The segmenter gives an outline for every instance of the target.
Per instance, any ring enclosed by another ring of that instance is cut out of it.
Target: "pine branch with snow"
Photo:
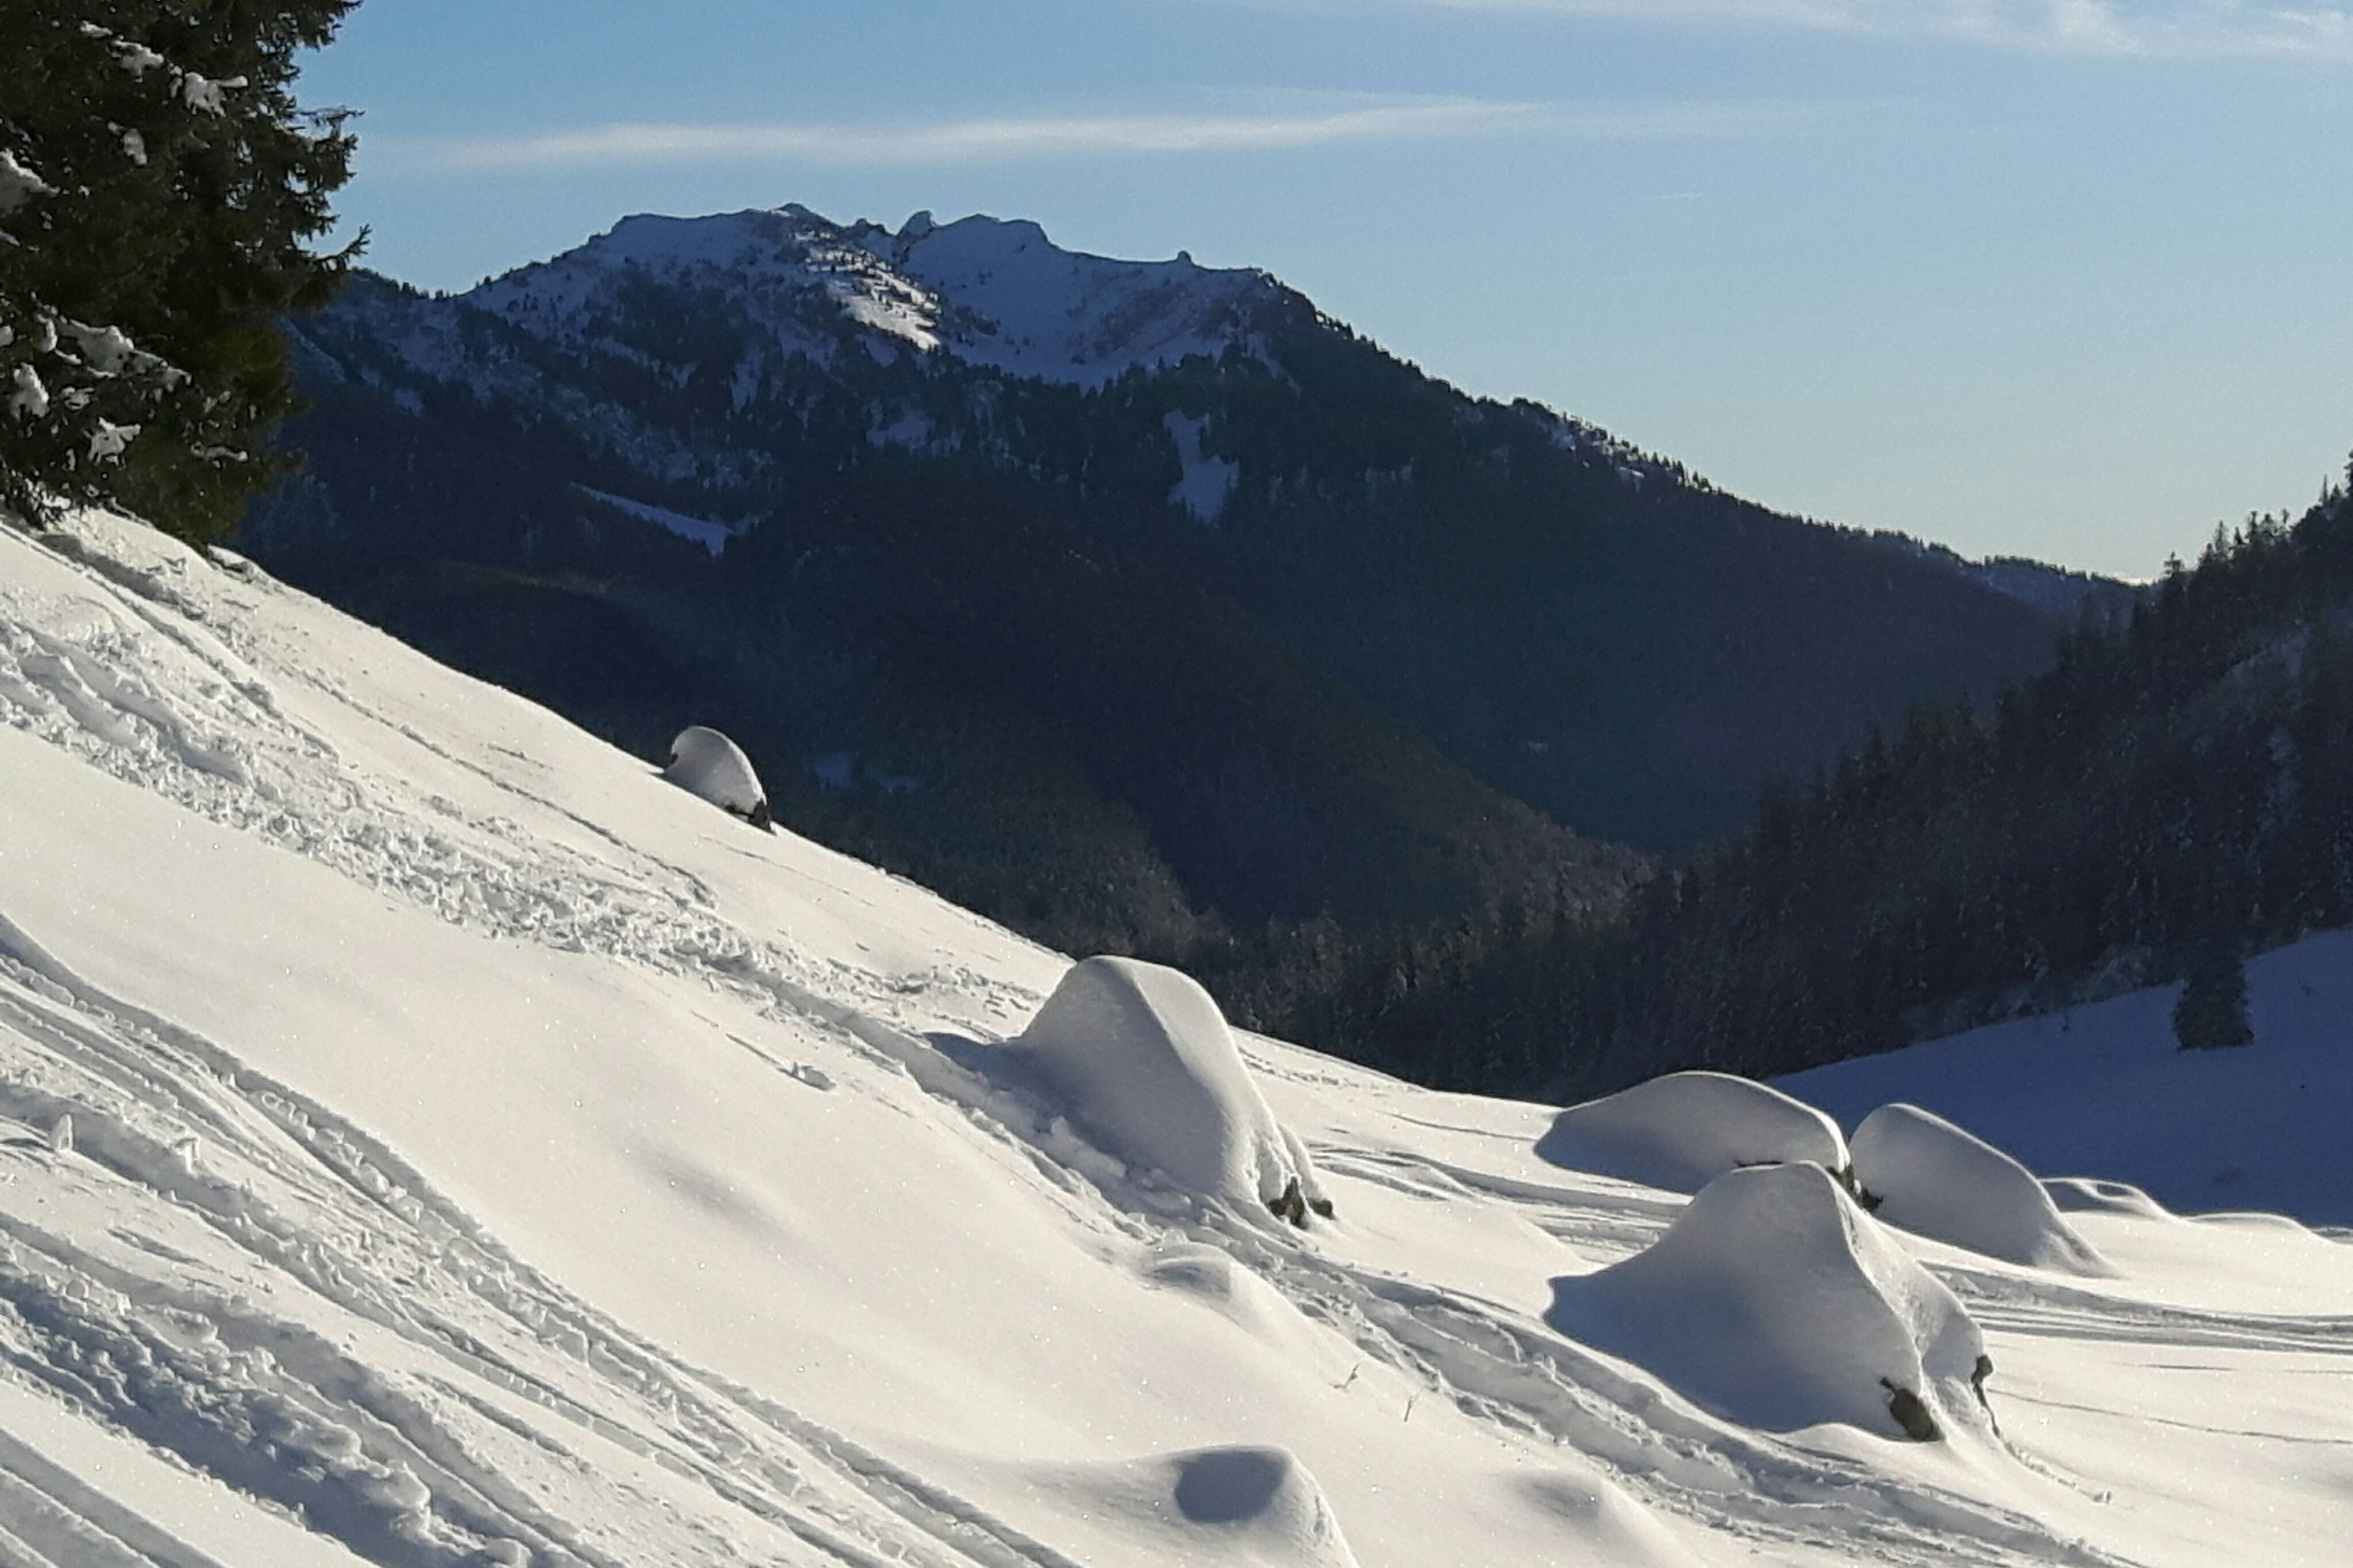
[[[254,5],[214,0],[26,0],[0,36],[0,509],[40,523],[65,504],[101,503],[128,507],[191,539],[217,538],[280,466],[266,446],[269,428],[296,407],[277,321],[286,310],[322,303],[353,252],[312,248],[332,222],[327,198],[347,179],[353,143],[343,111],[307,112],[291,97],[297,50],[324,44],[354,0],[286,0]]]

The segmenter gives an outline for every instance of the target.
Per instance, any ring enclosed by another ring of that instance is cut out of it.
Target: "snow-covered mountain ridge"
[[[60,1568],[513,1564],[1337,1565],[2336,1563],[2348,1538],[2348,1417],[2315,1391],[2348,1365],[2353,1252],[2284,1221],[2190,1222],[2085,1184],[2062,1207],[2107,1275],[2011,1263],[1880,1224],[1809,1163],[1720,1173],[1713,1153],[1665,1188],[1546,1159],[1552,1109],[1431,1093],[1279,1042],[1245,1036],[1222,1047],[1335,1213],[1299,1225],[1145,1169],[1100,1104],[1011,1051],[1069,963],[855,861],[740,824],[542,710],[444,668],[227,556],[206,559],[119,519],[83,515],[45,542],[0,528],[0,1560]],[[1223,1030],[1155,1001],[1146,1019],[1193,1060]],[[1680,1118],[1618,1119],[1618,1132],[1680,1139]],[[1084,1007],[1050,1048],[1083,1052]],[[1115,1029],[1096,1068],[1121,1093]]]
[[[1271,334],[1281,323],[1308,321],[1345,331],[1264,269],[1202,268],[1186,252],[1166,262],[1114,258],[1060,247],[1035,221],[974,214],[943,225],[919,211],[895,230],[868,219],[840,225],[797,203],[693,217],[636,214],[569,251],[490,279],[456,297],[542,339],[611,352],[634,283],[722,289],[763,324],[776,359],[802,353],[824,362],[839,352],[845,325],[878,360],[906,349],[1018,376],[1092,389],[1131,371],[1168,369],[1196,356],[1214,361],[1235,348],[1272,366]],[[1972,563],[1946,548],[1888,535],[1901,548],[2020,601],[2072,616],[2083,597],[2116,588],[2105,580],[2014,556]],[[1628,485],[1688,483],[1682,468],[1586,420],[1527,404],[1560,447],[1603,456]],[[1206,417],[1170,432],[1185,470],[1177,499],[1203,522],[1218,521],[1233,465],[1198,449]],[[903,419],[876,426],[878,442],[901,444],[923,436]],[[738,369],[739,384],[759,372],[748,363]]]
[[[691,218],[638,215],[549,261],[516,269],[459,297],[535,334],[577,341],[595,338],[635,279],[651,278],[671,287],[723,287],[771,331],[777,353],[831,353],[840,323],[865,331],[868,352],[886,355],[893,344],[1012,374],[1089,388],[1133,369],[1170,366],[1197,354],[1214,359],[1233,346],[1264,352],[1261,315],[1304,304],[1261,270],[1203,268],[1185,255],[1162,262],[1123,261],[1059,248],[1036,223],[976,215],[943,225],[918,212],[895,233],[869,220],[840,226],[797,205]]]
[[[872,368],[949,362],[985,373],[1091,391],[1132,372],[1157,373],[1237,352],[1280,377],[1275,342],[1283,331],[1349,333],[1263,269],[1203,268],[1184,252],[1166,261],[1120,259],[1060,247],[1036,222],[976,214],[944,224],[919,211],[894,231],[869,219],[840,225],[796,203],[691,217],[637,214],[549,260],[525,265],[455,295],[359,302],[346,311],[374,323],[403,375],[465,388],[480,401],[540,405],[628,462],[642,486],[750,478],[762,465],[650,426],[627,399],[582,399],[578,387],[480,339],[480,321],[491,320],[569,357],[625,361],[682,388],[717,342],[711,329],[723,319],[730,335],[729,413],[765,400],[803,398],[789,370],[797,359],[849,383],[872,403],[867,437],[876,448],[954,453],[971,437],[902,384],[866,387]],[[1630,485],[1685,483],[1682,468],[1584,420],[1531,405],[1514,406],[1561,449],[1589,454]],[[1230,461],[1198,448],[1206,418],[1169,431],[1182,475],[1169,498],[1207,523],[1219,521],[1231,481]],[[644,330],[649,304],[663,296],[702,300],[711,320],[681,332]],[[414,405],[416,386],[388,387]]]

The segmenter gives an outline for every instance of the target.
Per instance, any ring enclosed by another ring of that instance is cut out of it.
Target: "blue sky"
[[[1109,254],[1264,267],[1397,353],[1475,393],[1537,397],[1786,510],[2136,576],[2197,552],[2217,521],[2306,504],[2353,448],[2353,0],[856,0],[852,3],[367,0],[306,72],[305,100],[362,109],[360,172],[339,205],[372,230],[371,265],[423,287],[455,288],[571,246],[631,211],[697,213],[797,201],[837,219],[976,212],[1037,218],[1060,244]]]

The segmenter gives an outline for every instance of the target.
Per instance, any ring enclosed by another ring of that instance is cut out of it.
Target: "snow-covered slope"
[[[45,542],[0,532],[0,1562],[111,1568],[339,1564],[1345,1565],[2338,1563],[2353,1532],[2353,1418],[2331,1392],[2353,1363],[2353,1251],[2284,1221],[2198,1223],[2088,1185],[2061,1205],[2114,1277],[2059,1275],[1883,1226],[1803,1165],[1722,1174],[1695,1199],[1540,1158],[1556,1110],[1425,1092],[1279,1042],[1237,1036],[1240,1088],[1210,1022],[1148,976],[1113,1037],[1169,1047],[1151,1061],[1262,1153],[1314,1173],[1335,1212],[1302,1228],[1242,1194],[1145,1167],[1166,1155],[1100,1114],[1122,1088],[1063,1082],[1014,1048],[1070,963],[856,862],[744,824],[543,710],[445,669],[229,558],[205,560],[135,525],[89,515]],[[1915,1361],[1947,1436],[1915,1443],[1873,1402]],[[1995,1365],[1981,1431],[1957,1360],[1979,1342]],[[1743,1243],[1757,1215],[1798,1238],[1780,1249]]]
[[[2147,988],[2062,1012],[2000,1023],[1889,1054],[1831,1065],[1779,1080],[1779,1087],[1830,1111],[1851,1128],[1882,1103],[1905,1099],[1992,1142],[2043,1175],[2087,1176],[2130,1183],[2180,1211],[2278,1210],[2316,1226],[2353,1226],[2353,931],[2322,933],[2252,960],[2247,966],[2253,1044],[2243,1048],[2185,1053],[2178,1048],[2169,1020],[2179,985]]]

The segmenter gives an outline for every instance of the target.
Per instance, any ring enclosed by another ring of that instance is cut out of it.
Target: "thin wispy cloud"
[[[1732,24],[1873,36],[1945,37],[1993,47],[2045,52],[2160,58],[2299,56],[2353,59],[2353,5],[2337,4],[2275,5],[2233,0],[1217,0],[1223,4],[1332,16],[1418,9],[1471,13],[1577,16],[1677,24]]]
[[[388,163],[411,171],[453,173],[603,164],[681,165],[780,162],[858,165],[997,163],[1106,154],[1173,154],[1309,148],[1342,142],[1534,135],[1590,139],[1725,137],[1766,132],[1817,117],[1820,111],[1789,105],[1688,103],[1569,105],[1469,99],[1419,100],[1245,112],[1073,114],[870,124],[816,121],[726,125],[651,122],[617,123],[504,138],[453,140],[378,137],[367,144],[380,172]]]

